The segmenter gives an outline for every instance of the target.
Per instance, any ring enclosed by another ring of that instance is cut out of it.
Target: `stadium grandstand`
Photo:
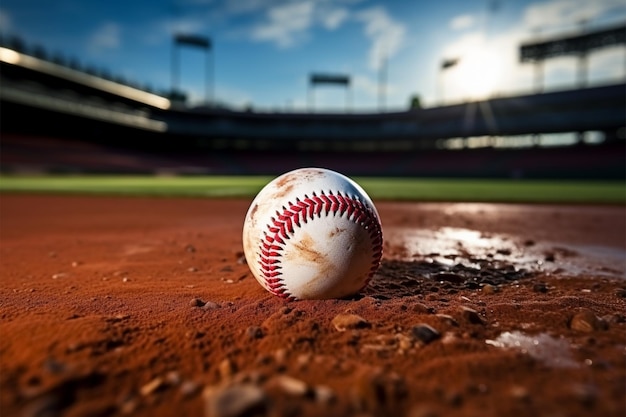
[[[625,144],[626,85],[622,83],[489,99],[443,106],[382,113],[258,112],[216,107],[193,108],[182,105],[184,95],[156,91],[58,56],[50,57],[43,48],[28,46],[17,38],[2,38],[0,44],[0,102],[1,106],[0,167],[4,173],[23,172],[164,173],[175,174],[277,174],[301,166],[322,166],[352,175],[377,175],[443,177],[609,178],[626,179]],[[523,59],[536,61],[553,56],[555,47],[545,42],[540,45],[523,45]],[[569,143],[550,146],[548,137],[566,133],[575,138]]]

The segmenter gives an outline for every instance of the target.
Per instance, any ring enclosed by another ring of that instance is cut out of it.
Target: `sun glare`
[[[451,77],[453,84],[461,99],[477,100],[486,98],[493,94],[501,75],[501,63],[497,53],[484,48],[476,47],[465,52],[461,58]]]

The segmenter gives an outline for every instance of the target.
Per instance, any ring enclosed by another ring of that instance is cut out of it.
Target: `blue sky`
[[[209,37],[214,45],[208,57],[200,48],[180,48],[179,86],[188,93],[192,102],[204,101],[206,92],[206,63],[212,62],[214,72],[210,85],[217,101],[236,107],[251,105],[258,110],[306,110],[312,94],[315,110],[344,111],[347,101],[352,111],[401,110],[407,107],[411,95],[418,94],[426,106],[449,102],[530,91],[533,87],[533,66],[517,62],[519,44],[534,37],[574,31],[585,21],[588,29],[626,21],[626,3],[622,0],[440,0],[436,1],[306,0],[103,0],[3,0],[0,4],[0,28],[4,34],[18,35],[28,43],[39,44],[52,53],[57,52],[162,91],[171,87],[171,56],[172,34],[176,32]],[[622,46],[593,53],[589,60],[589,81],[595,83],[623,80],[626,75],[626,51]],[[576,58],[560,58],[547,62],[544,69],[544,85],[549,89],[574,87],[576,83]],[[314,72],[349,75],[351,83],[350,89],[323,85],[309,90],[309,75]],[[459,58],[458,64],[445,71],[440,71],[442,59]],[[381,85],[385,86],[383,95],[379,94]],[[381,73],[386,81],[380,84]]]

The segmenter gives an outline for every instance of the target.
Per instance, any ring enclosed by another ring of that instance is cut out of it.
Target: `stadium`
[[[114,76],[81,69],[59,59],[47,59],[45,50],[26,46],[17,38],[2,39],[2,171],[7,172],[25,170],[51,172],[212,174],[277,174],[302,166],[322,166],[343,171],[351,175],[441,177],[625,179],[624,115],[626,111],[625,84],[602,85],[570,90],[506,97],[398,112],[344,113],[239,111],[213,107],[188,107],[183,101],[125,84]],[[624,26],[594,32],[520,47],[520,60],[536,63],[563,55],[581,54],[624,43]],[[552,145],[541,136],[562,134],[573,136],[569,143]]]
[[[624,22],[530,37],[514,51],[519,63],[533,69],[535,87],[527,91],[423,104],[415,95],[404,108],[351,109],[351,87],[361,81],[342,74],[315,71],[307,77],[307,105],[275,109],[228,105],[211,98],[209,81],[204,103],[190,99],[201,94],[181,88],[177,48],[211,49],[213,41],[194,32],[175,33],[169,25],[157,27],[172,38],[172,86],[161,91],[62,56],[3,31],[0,43],[0,416],[47,416],[362,417],[624,416],[626,301],[626,68],[600,68],[600,73],[620,76],[588,79],[590,55],[626,47],[626,26]],[[214,23],[255,13],[270,20],[253,32],[252,55],[260,39],[287,48],[292,34],[314,21],[336,43],[338,25],[358,27],[369,41],[400,33],[387,8],[399,16],[408,4],[346,1],[171,2],[198,10],[223,8]],[[321,271],[316,281],[328,281],[333,261],[349,266],[335,280],[350,275],[366,283],[344,297],[290,298],[287,283],[305,269]],[[523,2],[527,18],[626,13],[615,1],[590,2]],[[338,182],[313,187],[302,178],[278,181],[280,175],[305,167],[325,168],[352,178],[359,187],[334,190]],[[457,2],[450,15],[441,16],[436,6],[411,6],[430,12],[423,18],[457,33],[477,22],[460,11],[468,2]],[[565,57],[577,81],[557,89],[542,84],[546,64]],[[316,88],[326,84],[346,90],[346,108],[314,106]],[[72,20],[84,4],[62,1],[52,6]],[[117,25],[105,24],[104,46],[115,44]],[[437,69],[442,80],[459,62],[445,58]],[[488,13],[499,7],[519,7],[515,2],[487,1]],[[135,4],[108,2],[106,7],[122,7],[132,19]],[[11,11],[36,15],[36,10],[16,1]],[[278,188],[262,201],[253,200],[269,183]],[[69,30],[61,37],[63,44],[84,40]],[[335,241],[346,229],[356,229],[355,238]],[[379,91],[382,104],[386,75],[381,66]],[[308,258],[305,264],[289,252],[295,247]],[[2,5],[0,24],[11,23]],[[90,17],[103,5],[89,3]],[[139,9],[149,15],[159,2]],[[152,42],[154,33],[141,32],[142,39]],[[255,70],[246,60],[246,77]],[[241,32],[229,32],[237,44]],[[76,26],[96,24],[87,18]]]

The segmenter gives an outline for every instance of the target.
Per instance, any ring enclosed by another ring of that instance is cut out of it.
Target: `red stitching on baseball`
[[[322,191],[319,196],[314,192],[310,198],[306,193],[302,201],[298,197],[295,203],[288,202],[288,208],[283,207],[283,213],[276,211],[276,216],[272,217],[260,246],[259,265],[269,291],[280,297],[288,299],[296,299],[288,291],[283,281],[280,263],[281,252],[284,248],[285,241],[290,239],[289,233],[295,233],[294,224],[300,228],[300,222],[307,224],[308,219],[321,216],[321,212],[325,210],[327,217],[330,213],[334,215],[347,213],[347,218],[362,227],[369,232],[374,254],[370,271],[363,285],[359,291],[366,287],[379,266],[382,255],[382,231],[377,217],[374,211],[357,198],[346,197],[340,193],[336,195],[329,191],[328,195]]]

